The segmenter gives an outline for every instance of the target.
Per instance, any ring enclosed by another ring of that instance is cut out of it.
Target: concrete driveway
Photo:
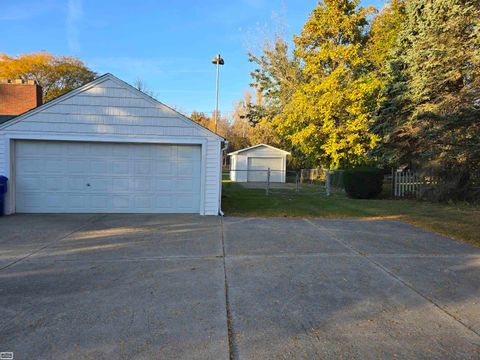
[[[349,359],[433,358],[480,359],[480,249],[445,238],[396,221],[232,218],[205,217],[185,215],[18,215],[0,218],[0,351],[12,351],[15,359]]]

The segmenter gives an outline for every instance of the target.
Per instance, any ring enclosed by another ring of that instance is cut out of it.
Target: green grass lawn
[[[302,184],[302,190],[298,193],[291,189],[273,189],[268,197],[263,189],[247,189],[237,183],[225,182],[223,186],[223,193],[222,208],[227,216],[291,217],[320,217],[331,218],[398,219],[450,237],[480,246],[480,206],[438,204],[413,200],[399,200],[387,199],[361,200],[351,199],[342,194],[333,194],[328,198],[318,186],[309,187]]]

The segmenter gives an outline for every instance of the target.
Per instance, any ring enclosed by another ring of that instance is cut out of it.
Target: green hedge
[[[374,198],[381,194],[383,185],[383,179],[384,175],[382,169],[372,168],[358,168],[356,169],[349,169],[344,171],[343,176],[343,181],[345,190],[348,196],[352,198],[363,199],[367,199]]]

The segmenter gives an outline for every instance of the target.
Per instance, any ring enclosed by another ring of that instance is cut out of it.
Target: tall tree
[[[457,174],[451,188],[460,193],[472,184],[472,176],[480,174],[480,105],[478,100],[480,91],[480,2],[472,0],[417,0],[408,3],[406,19],[396,51],[396,57],[390,63],[390,82],[386,92],[387,98],[380,110],[377,122],[384,140],[385,147],[390,149],[394,160],[408,162],[413,166],[435,168],[443,177],[447,174]]]
[[[204,127],[210,129],[211,125],[211,121],[212,123],[214,121],[203,112],[193,111],[190,116],[191,119]],[[214,126],[211,127],[214,128]]]
[[[56,56],[46,52],[39,52],[37,53],[25,54],[14,57],[4,54],[0,54],[0,78],[31,80],[36,80],[38,84],[42,86],[44,102],[47,102],[65,93],[93,80],[97,74],[88,68],[82,61],[77,58],[64,56]]]
[[[302,81],[303,75],[300,60],[296,55],[291,52],[287,41],[278,35],[276,35],[274,41],[265,40],[264,46],[262,54],[258,56],[249,52],[249,61],[254,63],[258,66],[251,74],[253,81],[252,85],[257,91],[255,105],[249,100],[247,104],[248,110],[247,116],[254,125],[266,118],[270,119],[282,112],[284,108],[292,99],[293,94],[297,91]]]
[[[367,155],[369,150],[374,147],[377,139],[369,130],[380,84],[369,70],[369,60],[365,53],[368,38],[367,25],[367,17],[374,9],[358,7],[358,0],[326,0],[319,3],[310,16],[300,36],[294,39],[296,47],[295,54],[302,60],[304,81],[293,96],[293,100],[284,111],[284,118],[278,129],[287,133],[291,142],[310,158],[313,164],[335,168],[365,164],[368,160]]]
[[[395,133],[398,124],[405,122],[407,100],[405,96],[407,84],[403,70],[405,66],[402,56],[403,48],[401,36],[406,20],[406,0],[395,0],[385,6],[382,10],[372,21],[368,45],[368,51],[376,77],[381,81],[381,89],[377,101],[378,106],[375,112],[375,120],[372,126],[372,132],[378,135],[380,139],[376,147],[369,154],[385,165],[390,165],[394,163],[403,162],[400,158],[398,148],[410,149],[413,145],[400,134]],[[395,141],[391,140],[395,137]]]
[[[369,38],[367,44],[366,54],[369,58],[373,69],[377,72],[379,77],[383,79],[388,71],[388,63],[394,56],[394,51],[396,47],[399,36],[406,18],[406,6],[407,0],[392,0],[382,8],[378,14],[372,18],[370,23]]]
[[[372,70],[372,60],[365,49],[368,39],[368,26],[367,17],[374,12],[372,8],[358,7],[358,0],[326,0],[320,2],[312,13],[301,34],[294,39],[294,52],[290,52],[286,42],[277,36],[274,44],[267,45],[261,57],[250,55],[250,59],[259,66],[252,74],[256,89],[262,94],[263,101],[252,108],[249,113],[251,121],[269,124],[278,136],[282,146],[290,149],[297,166],[319,166],[336,167],[363,164],[368,161],[368,153],[375,145],[378,138],[370,133],[370,126],[381,83]]]

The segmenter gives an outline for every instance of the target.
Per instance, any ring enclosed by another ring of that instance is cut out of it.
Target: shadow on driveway
[[[22,215],[0,219],[0,230],[13,230],[16,234],[1,238],[0,247],[2,255],[8,249],[9,253],[3,257],[4,264],[16,262],[0,271],[1,296],[0,301],[0,351],[12,351],[17,359],[228,359],[228,339],[225,302],[224,272],[222,252],[220,219],[185,215],[140,215],[70,216],[57,215],[39,216]],[[18,262],[17,256],[29,256]]]
[[[256,359],[421,358],[478,359],[480,354],[480,249],[448,239],[397,221],[233,218],[205,217],[190,215],[16,215],[0,219],[0,351],[13,351],[17,359]]]

